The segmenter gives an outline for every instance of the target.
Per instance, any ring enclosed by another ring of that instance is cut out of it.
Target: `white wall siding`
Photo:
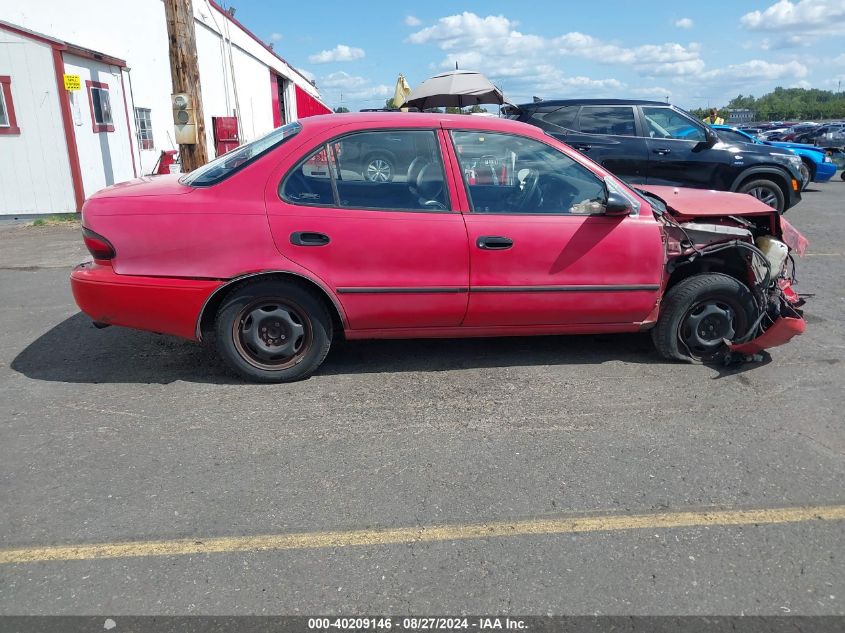
[[[63,57],[66,74],[81,75],[82,90],[74,92],[72,105],[73,121],[85,195],[87,197],[105,187],[134,178],[133,163],[133,150],[130,145],[129,126],[126,115],[120,68],[64,52]],[[86,85],[87,80],[108,85],[114,132],[94,132],[91,106]]]
[[[11,76],[11,89],[20,135],[0,135],[0,214],[6,215],[75,212],[76,205],[63,126],[61,116],[52,50],[49,46],[0,29],[0,75]]]

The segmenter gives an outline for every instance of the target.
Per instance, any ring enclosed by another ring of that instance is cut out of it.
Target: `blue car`
[[[713,125],[711,126],[723,140],[731,142],[741,142],[762,145],[766,145],[786,149],[801,157],[803,163],[802,174],[804,178],[804,189],[811,182],[826,182],[832,178],[838,168],[824,149],[811,145],[787,142],[763,141],[735,127],[724,125]]]

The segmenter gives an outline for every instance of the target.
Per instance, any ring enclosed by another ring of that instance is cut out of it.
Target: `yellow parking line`
[[[765,525],[813,521],[817,520],[838,521],[845,520],[845,505],[765,509],[710,511],[695,511],[634,515],[604,515],[563,518],[544,518],[499,522],[344,531],[338,531],[198,539],[186,539],[39,547],[0,550],[0,564],[161,556],[175,556],[197,554],[271,551],[417,543],[498,537],[506,537],[707,526]]]

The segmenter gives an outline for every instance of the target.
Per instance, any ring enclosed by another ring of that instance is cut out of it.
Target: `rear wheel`
[[[259,281],[239,287],[224,301],[218,312],[215,326],[218,351],[222,357],[235,372],[247,379],[260,382],[288,382],[308,377],[321,365],[330,348],[332,336],[332,322],[323,302],[309,291],[293,283],[278,281]]]
[[[753,196],[783,214],[785,207],[785,203],[784,194],[780,187],[774,182],[770,180],[760,179],[758,180],[753,180],[743,184],[738,190],[739,193],[746,193]]]
[[[744,336],[757,310],[753,297],[749,289],[735,278],[720,273],[707,273],[695,275],[681,281],[670,290],[664,299],[657,325],[652,329],[652,338],[659,352],[666,358],[692,362],[711,363],[721,361],[729,351],[725,342]]]

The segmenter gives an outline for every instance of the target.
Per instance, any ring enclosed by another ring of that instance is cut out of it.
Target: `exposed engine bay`
[[[735,277],[747,285],[754,297],[757,311],[745,332],[737,332],[736,338],[723,341],[730,352],[725,358],[726,362],[752,360],[764,349],[781,345],[806,328],[801,308],[805,301],[792,290],[796,280],[794,255],[803,256],[808,244],[807,240],[782,217],[775,212],[759,212],[720,216],[710,211],[705,217],[689,216],[661,200],[666,208],[655,210],[658,220],[664,224],[667,243],[667,280],[674,281],[702,272],[721,272]]]

